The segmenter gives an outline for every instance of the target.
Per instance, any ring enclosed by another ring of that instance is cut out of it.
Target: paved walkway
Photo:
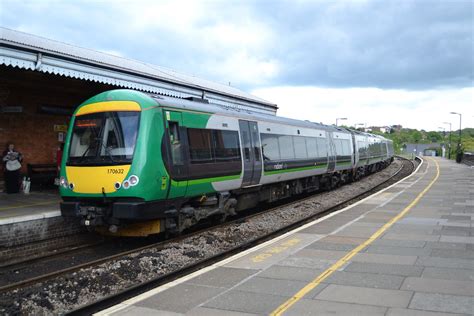
[[[308,315],[340,314],[361,315],[445,315],[474,314],[474,169],[442,159],[427,158],[417,173],[408,179],[329,218],[301,228],[297,231],[179,280],[156,289],[109,309],[101,314],[134,315],[253,315],[257,314]]]
[[[57,216],[60,216],[59,205],[60,198],[57,190],[49,190],[45,191],[34,191],[27,195],[22,193],[12,194],[7,194],[3,192],[0,192],[0,225],[10,224],[13,223]]]

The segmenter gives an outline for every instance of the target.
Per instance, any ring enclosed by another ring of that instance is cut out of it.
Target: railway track
[[[104,239],[100,236],[98,241],[65,249],[61,249],[56,252],[47,254],[47,255],[17,262],[0,267],[0,293],[11,290],[12,287],[19,287],[26,286],[56,276],[83,268],[91,265],[98,264],[103,260],[111,260],[115,256],[138,250],[153,242],[145,239],[117,239],[113,240],[109,239]]]
[[[411,173],[415,167],[411,161],[402,158],[402,165],[391,177],[369,190],[341,202],[323,211],[292,223],[263,236],[261,236],[245,242],[223,252],[213,255],[160,276],[130,287],[119,292],[102,298],[96,301],[82,306],[70,312],[72,314],[88,314],[108,307],[153,288],[185,275],[233,255],[245,249],[252,247],[318,218],[342,208],[359,200],[395,182]],[[47,281],[58,277],[76,272],[82,269],[113,261],[125,256],[152,248],[157,249],[162,249],[171,243],[178,243],[183,240],[200,234],[204,231],[209,230],[209,226],[207,228],[193,232],[189,234],[168,240],[150,244],[88,262],[63,269],[4,286],[0,288],[0,294],[18,290],[22,288]],[[314,194],[298,200],[276,206],[261,212],[240,218],[212,227],[212,229],[217,229],[241,222],[246,222],[264,214],[273,212],[278,209],[309,200],[314,198]]]

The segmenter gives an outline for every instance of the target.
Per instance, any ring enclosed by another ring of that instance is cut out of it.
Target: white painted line
[[[424,160],[420,158],[421,162],[414,172],[408,176],[391,185],[384,189],[340,210],[327,215],[304,225],[266,242],[249,249],[209,266],[194,272],[176,280],[151,290],[104,310],[94,314],[100,316],[111,315],[116,312],[120,311],[136,303],[146,299],[166,290],[210,271],[226,264],[277,242],[289,236],[323,221],[348,210],[380,194],[402,182],[416,174],[421,166],[424,162]]]
[[[49,218],[53,217],[57,217],[61,216],[61,212],[58,210],[54,210],[56,211],[43,211],[42,213],[19,216],[15,216],[6,218],[0,218],[0,225],[14,224],[15,223],[31,221]]]

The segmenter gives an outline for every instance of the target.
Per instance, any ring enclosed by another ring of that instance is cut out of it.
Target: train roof
[[[149,95],[161,105],[165,107],[204,112],[252,120],[259,120],[273,123],[277,123],[291,125],[298,127],[313,128],[321,129],[326,131],[348,133],[353,133],[370,137],[375,137],[385,139],[384,137],[378,135],[362,132],[341,127],[314,122],[307,120],[304,121],[272,115],[264,114],[255,112],[245,109],[239,109],[213,104],[208,100],[202,99],[197,99],[193,98],[189,100],[173,98],[159,95]]]

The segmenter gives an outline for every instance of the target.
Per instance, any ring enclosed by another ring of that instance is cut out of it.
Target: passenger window
[[[326,139],[324,138],[317,138],[317,145],[318,149],[319,157],[326,157],[328,156],[327,149]]]
[[[179,130],[179,126],[177,122],[171,122],[170,120],[169,125],[170,140],[171,148],[171,152],[173,165],[182,165],[183,163],[183,157],[181,144],[180,139]]]
[[[295,158],[293,141],[292,136],[280,135],[282,136],[278,136],[278,141],[280,149],[280,156],[282,160],[290,159],[294,159]]]
[[[294,136],[293,138],[295,154],[295,158],[298,159],[307,159],[308,157],[306,146],[305,138],[304,137],[300,137]]]
[[[342,147],[342,155],[347,156],[349,156],[351,154],[350,145],[350,141],[346,139],[342,140],[341,139]]]
[[[235,161],[240,161],[241,157],[238,133],[237,131],[232,131],[214,130],[213,133],[214,145],[214,149],[216,162]]]
[[[263,157],[265,161],[279,160],[280,158],[280,151],[278,141],[278,137],[277,135],[267,134],[261,134],[262,148]]]
[[[334,141],[336,152],[337,155],[340,156],[344,154],[343,148],[343,144],[342,140],[339,139],[335,139]]]
[[[190,156],[190,162],[194,164],[211,163],[222,163],[241,160],[241,156],[238,132],[236,131],[210,130],[206,129],[188,129],[188,136]]]
[[[317,139],[313,137],[307,137],[306,140],[306,147],[309,159],[310,158],[317,158],[318,156],[318,150],[317,143]]]
[[[251,123],[251,132],[252,140],[255,145],[257,145],[260,143],[259,139],[259,135],[257,130],[257,126],[256,123]],[[253,147],[254,151],[255,161],[260,161],[260,150],[259,146],[255,146]]]
[[[187,129],[188,135],[190,158],[190,163],[204,163],[213,162],[212,156],[211,137],[211,130],[199,129]]]
[[[367,149],[365,145],[365,142],[361,141],[359,141],[357,142],[359,149],[359,154],[361,158],[364,157],[366,157],[367,153]]]
[[[176,122],[172,122],[170,121],[169,123],[170,139],[171,144],[178,143],[180,142],[179,132],[178,123]]]
[[[242,133],[243,145],[244,151],[244,155],[245,161],[250,161],[250,148],[249,150],[250,142],[250,136],[248,132],[249,131],[243,130]]]

